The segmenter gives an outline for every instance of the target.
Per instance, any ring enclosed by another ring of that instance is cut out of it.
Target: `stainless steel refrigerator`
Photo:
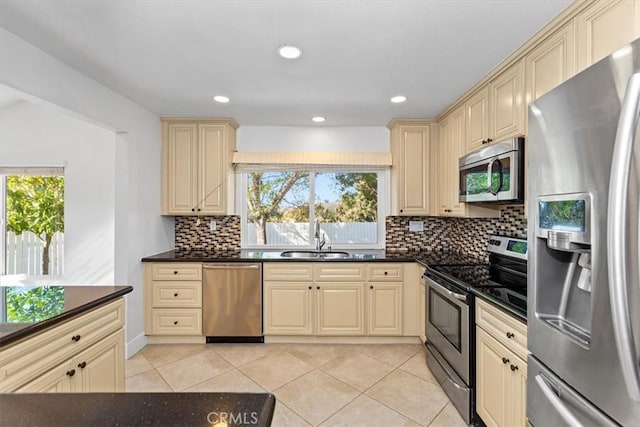
[[[640,38],[593,65],[535,101],[529,106],[528,162],[529,166],[528,207],[529,223],[528,240],[530,251],[528,278],[528,347],[527,416],[533,426],[615,425],[640,426],[640,279],[639,275],[640,147]]]

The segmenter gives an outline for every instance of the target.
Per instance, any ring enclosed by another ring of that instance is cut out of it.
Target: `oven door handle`
[[[467,299],[467,295],[461,294],[451,291],[447,289],[443,286],[432,280],[429,280],[429,285],[438,291],[447,295],[450,297],[455,299],[466,303]]]

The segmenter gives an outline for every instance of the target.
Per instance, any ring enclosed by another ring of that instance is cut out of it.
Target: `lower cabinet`
[[[395,335],[403,335],[402,314],[403,286],[401,282],[385,282],[385,278],[396,279],[402,276],[400,264],[400,272],[390,268],[380,272],[382,278],[376,279],[380,265],[369,271],[374,281],[367,281],[364,266],[352,263],[327,263],[323,262],[314,264],[315,272],[311,277],[304,269],[293,270],[287,263],[264,264],[265,280],[263,286],[264,303],[263,314],[264,335],[311,335],[334,336]],[[305,263],[306,267],[311,267],[312,263]],[[281,280],[266,280],[270,278],[277,278]]]
[[[16,390],[17,392],[30,393],[63,392],[105,392],[124,391],[124,332],[120,330],[64,363],[57,366]]]

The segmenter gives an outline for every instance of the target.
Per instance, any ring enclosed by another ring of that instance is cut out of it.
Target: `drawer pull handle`
[[[514,371],[518,370],[518,366],[516,365],[511,364],[510,367],[511,371],[512,371],[516,372]]]
[[[178,293],[174,293],[174,297],[178,297]]]
[[[66,372],[66,375],[70,377],[73,377],[74,376],[76,372],[75,369],[71,369],[71,370]]]
[[[510,360],[504,357],[502,359],[503,364],[506,364],[510,362]]]
[[[507,338],[511,339],[512,338],[515,336],[514,333],[508,332],[506,334]]]
[[[72,341],[76,342],[80,341],[81,337],[80,335],[76,335],[71,337]]]
[[[78,365],[79,368],[84,369],[87,365],[87,363],[83,361],[84,362],[82,362],[79,364]]]
[[[178,321],[177,320],[173,322],[174,325],[178,325]]]

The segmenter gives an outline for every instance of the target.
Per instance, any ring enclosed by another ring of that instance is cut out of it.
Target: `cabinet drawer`
[[[201,282],[197,281],[192,282],[188,281],[157,281],[152,283],[152,303],[153,307],[166,307],[170,308],[191,307],[201,307],[202,295],[202,289]]]
[[[202,263],[154,263],[152,266],[152,280],[202,280]]]
[[[74,355],[92,345],[124,325],[124,298],[118,300],[61,324],[9,347],[0,352],[0,392],[12,390],[40,375]]]
[[[527,358],[527,329],[526,324],[505,313],[501,310],[482,300],[476,298],[476,324],[487,332],[525,361]]]
[[[367,277],[369,281],[392,281],[397,282],[403,280],[403,266],[399,264],[369,264],[367,270]]]
[[[200,309],[152,309],[152,324],[151,335],[202,335],[202,313]]]
[[[313,281],[313,263],[305,263],[297,262],[295,263],[265,263],[263,266],[263,275],[265,281]]]
[[[365,280],[366,274],[365,275],[366,265],[361,263],[328,263],[322,262],[316,264],[315,279],[318,281],[361,281]]]

